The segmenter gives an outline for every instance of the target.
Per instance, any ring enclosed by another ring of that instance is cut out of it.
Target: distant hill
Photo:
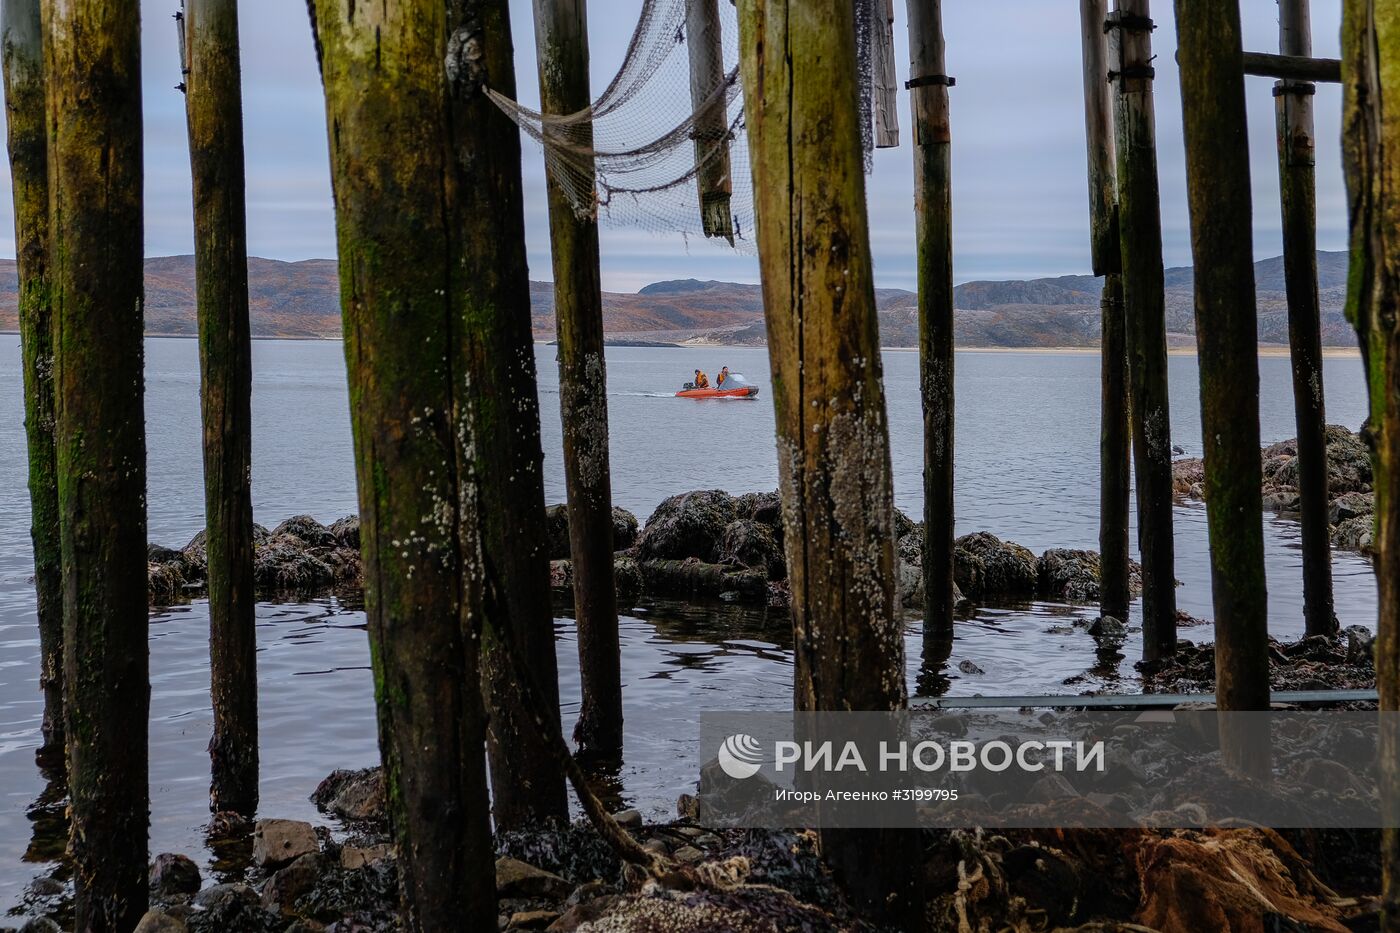
[[[958,345],[981,347],[1024,347],[1095,346],[1099,339],[1099,279],[1078,275],[1026,280],[968,282],[954,288]],[[605,330],[620,342],[765,344],[761,289],[756,285],[687,279],[655,282],[634,293],[604,293]],[[340,336],[337,266],[335,260],[282,261],[254,258],[249,260],[250,308],[253,335],[260,337],[330,338]],[[193,256],[154,257],[146,260],[146,324],[148,333],[167,335],[196,334]],[[1355,336],[1342,315],[1347,259],[1345,252],[1318,252],[1319,278],[1324,344],[1354,347]],[[1281,256],[1255,263],[1261,344],[1287,344],[1287,319]],[[880,288],[876,295],[884,346],[917,346],[917,300],[908,290]],[[1174,345],[1193,345],[1192,269],[1183,266],[1165,270],[1168,340]],[[554,338],[553,289],[551,283],[531,282],[531,323],[538,339]],[[17,290],[14,260],[0,260],[0,330],[15,331]]]

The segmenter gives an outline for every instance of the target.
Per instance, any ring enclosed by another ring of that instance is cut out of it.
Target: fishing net
[[[732,0],[643,0],[640,15],[619,71],[588,109],[565,115],[544,114],[488,89],[492,101],[543,148],[547,170],[580,217],[595,217],[607,223],[712,240],[746,251],[753,251],[753,205],[738,60],[739,51],[737,15]],[[870,111],[870,83],[872,32],[886,25],[878,12],[889,0],[855,0],[866,170],[873,144]]]

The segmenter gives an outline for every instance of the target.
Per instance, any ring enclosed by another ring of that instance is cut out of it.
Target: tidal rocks
[[[714,563],[718,556],[718,544],[727,526],[738,517],[734,497],[721,490],[703,490],[672,496],[661,503],[647,521],[636,541],[637,556],[643,561],[698,559],[707,563]]]
[[[955,563],[954,571],[955,581],[963,594],[974,601],[990,598],[1029,598],[1036,593],[1038,577],[1036,556],[1026,548],[1013,542],[1005,542],[989,532],[977,532],[957,538],[954,543]]]
[[[1331,636],[1309,636],[1293,642],[1280,642],[1270,637],[1270,682],[1272,690],[1366,689],[1375,686],[1375,670],[1371,649],[1373,638],[1367,629],[1352,626],[1346,632]],[[1215,681],[1214,644],[1194,644],[1182,639],[1173,655],[1158,662],[1138,662],[1136,666],[1142,672],[1145,692],[1168,693],[1196,693],[1213,691]]]
[[[781,579],[787,576],[785,559],[782,547],[769,526],[751,518],[741,518],[733,521],[727,525],[720,539],[717,550],[717,563],[762,571],[771,579]]]
[[[569,895],[573,887],[568,881],[556,874],[536,867],[514,857],[502,856],[495,864],[497,897],[506,898],[520,898],[541,897],[561,900]]]
[[[1090,601],[1098,599],[1100,590],[1101,566],[1099,554],[1091,550],[1061,549],[1049,549],[1037,560],[1037,590],[1043,595],[1070,601]]]
[[[149,869],[149,883],[153,894],[157,897],[167,897],[180,894],[191,895],[199,891],[202,882],[200,870],[194,861],[184,855],[172,853],[163,853],[156,856]]]
[[[387,820],[385,792],[382,766],[355,770],[337,769],[319,783],[309,799],[320,809],[350,823],[383,823]]]
[[[638,565],[646,591],[676,596],[716,598],[762,604],[769,598],[768,575],[766,571],[740,569],[690,558],[685,560],[643,560]]]
[[[360,583],[359,520],[354,516],[338,520],[329,529],[309,516],[301,515],[287,519],[270,532],[258,525],[254,525],[254,583],[260,594],[310,594],[341,586],[353,586]],[[178,551],[154,545],[148,549],[148,587],[152,603],[165,604],[202,590],[206,583],[207,563],[205,532],[201,530],[185,547]]]
[[[188,928],[184,921],[164,910],[149,910],[143,915],[134,929],[134,933],[185,933]]]
[[[255,865],[270,870],[287,865],[305,855],[318,852],[319,846],[314,829],[309,823],[282,819],[261,819],[254,826],[252,859]]]
[[[571,559],[570,528],[567,504],[549,505],[546,510],[548,552],[550,560]],[[621,551],[632,547],[637,537],[638,521],[635,515],[629,511],[615,505],[612,509],[613,543],[614,550]]]
[[[1340,549],[1367,553],[1371,550],[1370,516],[1374,510],[1374,497],[1369,452],[1361,436],[1340,425],[1329,425],[1326,430],[1326,446],[1328,471],[1329,521],[1333,526],[1331,536],[1333,545]],[[1261,501],[1266,509],[1287,514],[1297,512],[1299,505],[1297,450],[1296,438],[1265,447],[1262,451]],[[1178,497],[1201,500],[1205,498],[1203,461],[1198,458],[1187,458],[1173,462],[1173,487]]]

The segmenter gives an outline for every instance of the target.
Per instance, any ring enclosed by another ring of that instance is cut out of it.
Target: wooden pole
[[[461,336],[470,358],[474,397],[471,412],[479,441],[472,449],[471,471],[479,478],[486,580],[482,670],[487,709],[494,815],[497,828],[568,819],[565,783],[543,732],[522,696],[502,641],[509,638],[539,687],[541,704],[553,714],[543,727],[559,730],[559,695],[543,484],[543,458],[521,190],[521,156],[518,127],[483,93],[483,84],[510,99],[516,97],[508,0],[449,0],[448,34],[468,42],[459,48],[455,38],[448,52],[462,57],[451,77],[450,118],[455,141],[453,169],[463,237],[474,249],[463,268]],[[611,552],[600,571],[596,555],[589,569],[591,586],[611,570]],[[569,258],[579,269],[589,261],[586,235],[578,241],[579,256]],[[587,281],[585,270],[564,275],[562,282]],[[599,395],[598,373],[590,373],[589,388]],[[601,609],[605,630],[599,637],[608,643],[605,601]],[[583,527],[597,549],[595,526]],[[583,24],[584,6],[568,17]],[[578,429],[598,429],[596,420]]]
[[[1322,351],[1316,257],[1315,145],[1313,123],[1313,84],[1281,80],[1274,88],[1278,143],[1285,278],[1288,304],[1301,511],[1304,608],[1305,629],[1308,635],[1333,634],[1340,628],[1333,608]],[[1280,51],[1286,55],[1311,56],[1311,29],[1308,0],[1279,0]]]
[[[1086,140],[1089,185],[1091,265],[1095,275],[1104,276],[1101,309],[1100,531],[1099,536],[1101,562],[1100,614],[1126,621],[1129,609],[1129,519],[1131,476],[1127,373],[1117,203],[1113,111],[1113,98],[1108,80],[1109,49],[1104,27],[1107,15],[1107,0],[1080,0]]]
[[[44,698],[40,759],[61,769],[65,743],[63,721],[63,630],[60,528],[56,468],[52,316],[48,279],[49,200],[44,78],[42,60],[39,0],[5,0],[0,5],[0,45],[3,49],[3,70],[19,284],[19,319],[22,359],[30,505],[41,662],[40,683]]]
[[[727,97],[722,91],[726,81],[723,57],[723,41],[717,0],[687,0],[686,37],[690,69],[690,93],[695,122],[693,128],[698,190],[703,232],[706,237],[722,237],[733,243],[734,229],[731,208],[732,184]],[[585,98],[577,109],[581,109],[589,103]]]
[[[1195,310],[1215,632],[1216,693],[1220,710],[1269,710],[1269,658],[1262,508],[1258,485],[1261,472],[1257,330],[1253,268],[1252,219],[1239,0],[1175,0],[1194,272]],[[1227,766],[1249,773],[1268,775],[1268,736],[1221,718],[1221,752]]]
[[[253,814],[258,800],[257,678],[251,482],[251,342],[249,326],[238,15],[236,0],[185,0],[186,98],[194,208],[195,262],[201,372],[201,398],[210,628],[210,672],[214,726],[209,748],[212,768],[211,809]]]
[[[800,8],[780,0],[740,0],[741,54],[763,294],[769,342],[795,647],[794,706],[796,710],[896,710],[906,699],[902,630],[896,587],[891,469],[866,209],[852,6],[839,0],[822,0]],[[821,835],[824,856],[860,908],[909,929],[918,926],[922,909],[920,844],[916,832],[893,830],[825,831]]]
[[[142,127],[139,6],[134,0],[88,3],[42,0],[42,22],[49,130],[50,282],[53,313],[57,469],[64,596],[64,677],[71,825],[69,846],[75,881],[75,928],[84,931],[131,930],[147,907],[148,770],[147,749],[148,680],[143,342]]]
[[[1400,239],[1400,201],[1393,178],[1400,161],[1400,108],[1400,20],[1394,0],[1346,0],[1343,6],[1342,47],[1343,75],[1343,160],[1348,192],[1350,239],[1347,315],[1357,330],[1369,392],[1369,417],[1363,433],[1371,447],[1375,496],[1374,564],[1378,595],[1375,660],[1382,718],[1393,721],[1400,706]],[[1400,804],[1394,792],[1381,795],[1385,828],[1382,833],[1382,929],[1390,933],[1400,930],[1400,828]],[[1400,787],[1400,738],[1392,726],[1380,730],[1381,787]]]
[[[1337,83],[1341,80],[1341,63],[1335,59],[1318,59],[1307,56],[1277,55],[1266,53],[1244,52],[1243,57],[1244,74],[1302,81]]]
[[[481,358],[472,352],[463,320],[483,312],[469,289],[472,278],[494,267],[495,251],[508,234],[502,223],[495,243],[469,233],[453,162],[455,146],[488,150],[515,137],[490,137],[486,125],[457,134],[449,118],[450,81],[465,70],[444,5],[423,0],[395,0],[349,7],[335,0],[316,0],[311,10],[326,99],[360,515],[366,603],[382,756],[409,931],[459,930],[465,917],[494,917],[496,908],[484,751],[485,723],[478,661],[486,570],[481,538],[485,505],[478,486],[474,450],[485,442],[477,433],[474,406],[506,402],[482,393]],[[487,48],[502,40],[493,30],[476,36]],[[505,213],[494,211],[475,223],[498,222]]]
[[[1164,279],[1152,83],[1151,21],[1148,0],[1115,0],[1115,12],[1111,17],[1118,54],[1113,71],[1117,90],[1115,112],[1119,223],[1132,440],[1138,521],[1138,541],[1143,569],[1143,600],[1144,660],[1153,661],[1175,653],[1176,626],[1170,425],[1167,362]]]
[[[876,148],[896,148],[899,144],[897,97],[898,91],[893,33],[894,13],[892,0],[869,0],[872,4],[871,44],[872,62],[872,104],[874,120],[874,144]]]
[[[619,637],[614,576],[606,370],[597,218],[577,214],[566,191],[551,177],[547,178],[560,379],[560,400],[582,703],[574,737],[582,755],[612,761],[621,755],[623,718]],[[533,9],[543,113],[571,114],[584,109],[590,103],[586,1],[582,0],[537,0]],[[726,153],[724,212],[728,216],[728,159]],[[693,48],[698,36],[692,26],[688,36]]]
[[[945,45],[941,23],[941,0],[908,0],[907,9],[910,51],[911,116],[914,136],[915,215],[920,341],[921,398],[924,426],[924,543],[922,567],[925,587],[924,638],[944,641],[953,632],[954,579],[953,570],[954,511],[954,310],[952,265],[951,136],[948,89],[952,80],[945,75]]]

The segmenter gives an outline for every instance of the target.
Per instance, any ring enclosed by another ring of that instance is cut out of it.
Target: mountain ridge
[[[1099,342],[1099,280],[1084,274],[1020,280],[973,280],[954,287],[957,345],[972,347],[1093,347]],[[697,279],[673,279],[650,283],[634,293],[604,292],[604,326],[609,338],[636,343],[763,345],[766,341],[760,285]],[[286,261],[249,257],[250,318],[255,338],[336,338],[341,335],[337,262],[329,259]],[[145,265],[147,334],[190,337],[197,334],[193,256],[148,257]],[[1343,316],[1347,254],[1319,251],[1318,262],[1324,345],[1354,346],[1355,335]],[[1254,263],[1261,344],[1287,344],[1287,312],[1281,256]],[[917,295],[905,289],[876,288],[882,346],[917,346]],[[1174,346],[1195,344],[1191,267],[1165,269],[1168,340]],[[553,340],[555,323],[552,283],[530,282],[532,328],[537,339]],[[17,285],[14,260],[0,260],[0,331],[17,330]]]

